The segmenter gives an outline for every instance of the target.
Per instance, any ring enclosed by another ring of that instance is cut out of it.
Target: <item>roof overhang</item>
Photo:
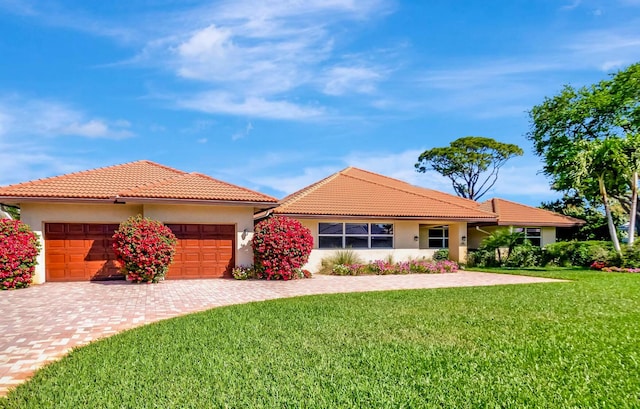
[[[20,197],[0,196],[0,203],[7,204],[36,203],[82,204],[145,204],[198,205],[221,206],[250,206],[255,208],[268,209],[276,206],[277,202],[240,201],[222,200],[175,199],[161,198],[149,198],[127,197],[116,196],[107,198],[72,198],[50,197]]]
[[[580,226],[587,223],[584,221],[572,223],[553,223],[519,222],[490,222],[492,221],[475,222],[474,225],[481,226],[501,226],[506,227],[510,226],[535,227],[549,227],[568,228]]]
[[[475,218],[457,218],[437,216],[409,216],[387,215],[347,215],[325,214],[304,214],[282,213],[274,213],[275,215],[295,218],[300,219],[344,219],[348,220],[359,219],[374,219],[381,220],[379,219],[396,220],[426,220],[441,221],[464,222],[470,223],[486,221],[495,223],[497,219]]]

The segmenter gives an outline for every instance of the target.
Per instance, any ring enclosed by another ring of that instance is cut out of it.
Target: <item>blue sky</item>
[[[348,166],[356,166],[423,186],[451,192],[448,181],[436,174],[416,174],[413,166],[420,152],[468,135],[485,136],[520,145],[527,154],[506,164],[491,194],[533,205],[558,197],[539,173],[541,165],[525,136],[529,126],[526,110],[558,92],[565,83],[577,86],[593,83],[640,59],[640,0],[505,0],[471,1],[313,0],[265,1],[132,0],[125,2],[0,0],[0,185],[145,158],[187,171],[196,171],[280,197]]]

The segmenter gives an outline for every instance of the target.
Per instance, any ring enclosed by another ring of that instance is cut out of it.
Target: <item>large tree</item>
[[[640,64],[635,64],[615,74],[609,79],[590,86],[577,89],[566,85],[559,94],[545,100],[530,111],[531,129],[527,136],[534,144],[535,152],[544,159],[543,171],[551,180],[553,189],[566,192],[574,192],[594,205],[601,204],[607,212],[612,241],[617,242],[616,230],[611,216],[610,207],[617,202],[629,212],[631,224],[629,242],[634,243],[634,227],[637,210],[637,182],[640,165]]]
[[[494,186],[497,180],[499,170],[511,157],[523,155],[523,151],[518,145],[502,143],[488,137],[466,136],[452,142],[446,147],[439,147],[424,151],[419,157],[415,166],[417,171],[422,173],[433,170],[450,179],[454,190],[458,196],[474,200],[478,200]]]

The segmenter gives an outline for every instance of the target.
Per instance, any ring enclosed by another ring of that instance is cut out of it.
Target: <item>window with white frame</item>
[[[449,247],[449,231],[448,226],[433,226],[428,229],[428,247],[431,248],[441,249],[445,249]]]
[[[536,246],[541,247],[542,229],[538,227],[519,227],[512,230],[515,232],[519,232],[524,233],[524,240],[528,240],[532,245]]]
[[[318,228],[318,248],[393,248],[393,224],[385,223],[319,223]]]

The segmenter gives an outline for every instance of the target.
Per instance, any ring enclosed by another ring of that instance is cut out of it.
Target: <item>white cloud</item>
[[[254,127],[252,123],[253,122],[248,122],[243,130],[238,132],[234,133],[231,138],[234,141],[244,138],[250,134],[253,131]]]
[[[266,186],[274,190],[281,192],[287,195],[303,188],[322,179],[339,170],[339,167],[331,166],[321,166],[319,167],[305,167],[295,175],[265,176],[260,176],[250,179],[255,183],[262,186]]]
[[[218,113],[274,119],[302,120],[315,118],[321,116],[324,112],[323,108],[310,107],[298,105],[285,101],[278,101],[268,100],[261,97],[248,97],[240,100],[227,93],[206,92],[189,99],[184,99],[178,102],[179,106],[209,113]]]
[[[350,92],[365,93],[365,94],[372,93],[375,89],[376,83],[382,79],[382,74],[371,68],[356,66],[351,67],[341,66],[337,66],[329,69],[326,75],[326,83],[323,91],[327,94],[337,96]]]
[[[554,47],[547,47],[544,52],[505,59],[496,59],[492,61],[467,61],[463,67],[450,66],[445,69],[425,71],[416,83],[424,87],[431,99],[422,102],[428,109],[436,111],[463,111],[476,118],[522,117],[524,112],[550,92],[557,92],[570,73],[581,75],[591,74],[595,70],[607,72],[624,67],[637,61],[637,57],[640,53],[640,19],[633,23],[620,25],[609,29],[585,31],[570,35],[558,36]]]
[[[573,0],[572,2],[565,5],[561,7],[561,10],[568,11],[568,10],[572,10],[578,7],[582,2],[582,0]]]
[[[164,37],[150,39],[137,59],[137,63],[161,64],[180,77],[192,80],[209,90],[179,99],[179,107],[216,114],[237,115],[285,120],[316,117],[327,113],[320,107],[308,107],[312,101],[296,101],[291,94],[307,87],[317,87],[332,95],[348,96],[354,94],[374,92],[377,81],[383,79],[380,70],[362,65],[349,56],[339,54],[334,44],[341,38],[331,27],[335,24],[381,16],[389,9],[387,0],[319,0],[297,1],[269,0],[261,2],[240,0],[219,2],[187,12],[170,27]],[[341,60],[340,65],[334,65],[333,60]]]
[[[21,142],[13,143],[3,142],[0,137],[0,186],[5,185],[23,182],[53,175],[58,175],[90,168],[96,166],[94,162],[84,162],[83,158],[67,157],[60,157],[47,152],[45,147],[40,144],[33,142]]]
[[[614,29],[602,30],[596,30],[583,33],[566,46],[569,56],[567,63],[574,62],[577,67],[588,68],[597,68],[603,71],[609,71],[613,68],[619,68],[636,62],[640,53],[640,31],[636,28],[640,26],[640,20],[636,20],[634,25],[630,27],[621,26]]]
[[[90,138],[103,138],[118,139],[125,138],[135,135],[128,129],[132,125],[127,121],[123,120],[109,121],[97,118],[91,118],[82,112],[57,101],[27,99],[15,96],[0,99],[0,134],[27,135],[55,137],[56,136],[78,136]]]

